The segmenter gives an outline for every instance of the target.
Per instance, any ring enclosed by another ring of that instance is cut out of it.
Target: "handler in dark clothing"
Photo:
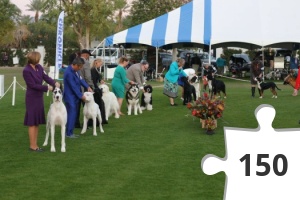
[[[250,75],[251,81],[250,79],[251,85],[251,95],[254,99],[255,95],[255,89],[257,86],[257,81],[255,79],[256,77],[260,77],[261,79],[262,75],[262,72],[263,64],[258,58],[253,61],[252,60],[250,71]],[[258,90],[260,94],[260,90],[258,88]]]
[[[89,86],[82,78],[80,75],[80,70],[83,66],[85,62],[82,58],[77,57],[73,60],[72,65],[69,66],[66,70],[64,74],[64,95],[63,95],[67,111],[67,115],[68,115],[67,119],[66,132],[66,137],[71,138],[78,138],[73,133],[76,118],[78,110],[77,107],[80,101],[85,101],[85,97],[84,97],[82,92],[81,91],[81,86],[88,90],[90,92],[94,91],[89,87]]]
[[[217,71],[215,67],[210,65],[207,63],[204,64],[203,77],[206,77],[208,81],[209,92],[210,91],[212,91],[212,80],[214,76],[214,75]],[[206,89],[205,87],[204,89]]]

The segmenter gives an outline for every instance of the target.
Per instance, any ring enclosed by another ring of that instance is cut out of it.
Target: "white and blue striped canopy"
[[[205,44],[209,41],[209,37],[205,43],[205,37],[209,36],[209,32],[206,33],[203,31],[205,26],[204,22],[205,8],[204,0],[197,0],[186,4],[181,7],[174,10],[159,17],[128,29],[110,36],[106,38],[106,45],[118,44],[125,43],[136,43],[148,45],[156,47],[160,47],[166,45],[176,43],[196,43]],[[209,30],[209,27],[204,30]],[[205,24],[209,26],[209,23]]]
[[[106,38],[106,47],[114,44],[135,43],[148,45],[156,47],[160,47],[171,44],[186,43],[192,43],[216,46],[226,46],[242,44],[250,44],[256,47],[269,46],[273,44],[284,43],[300,43],[300,24],[298,19],[298,10],[300,7],[300,1],[294,0],[200,0],[193,0],[193,1],[159,17],[115,34]]]

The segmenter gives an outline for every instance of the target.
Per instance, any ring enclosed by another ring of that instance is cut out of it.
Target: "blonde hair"
[[[185,59],[181,58],[178,58],[177,61],[180,66],[183,66],[185,62]]]
[[[39,63],[41,56],[42,55],[38,52],[34,51],[33,52],[29,52],[26,57],[27,57],[28,63],[28,64],[32,64],[35,65]]]
[[[99,62],[103,64],[103,60],[99,58],[98,58],[94,60],[92,66],[92,68],[95,68],[96,66],[96,62]]]

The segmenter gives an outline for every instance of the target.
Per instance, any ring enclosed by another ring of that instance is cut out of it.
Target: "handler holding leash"
[[[300,66],[299,64],[298,69],[294,69],[290,70],[293,72],[293,75],[296,79],[294,90],[292,96],[296,96],[298,95],[298,91],[300,87],[300,75],[299,70]]]
[[[37,144],[38,133],[39,129],[39,124],[46,124],[44,109],[43,92],[52,91],[54,86],[60,87],[60,83],[56,82],[45,73],[43,67],[39,63],[41,56],[40,52],[29,52],[27,55],[28,62],[23,71],[23,77],[27,86],[26,95],[26,111],[24,121],[24,125],[28,126],[28,130],[30,145],[29,151],[42,152],[44,149],[39,148]],[[42,85],[43,81],[45,81],[50,85]]]
[[[207,77],[206,78],[207,80],[207,84],[204,84],[203,82],[204,88],[205,91],[206,89],[206,87],[208,83],[209,91],[212,91],[212,81],[214,74],[216,74],[217,71],[215,67],[211,66],[207,63],[205,64],[204,65],[203,78]]]
[[[137,83],[139,87],[140,90],[144,90],[143,85],[145,85],[144,72],[146,72],[147,71],[149,67],[149,63],[145,60],[143,60],[139,63],[137,63],[129,67],[126,73],[126,77],[130,80],[131,80]],[[126,86],[126,90],[128,90],[130,86],[131,85],[127,83]]]
[[[250,75],[251,81],[250,79],[251,85],[251,90],[253,99],[255,96],[255,89],[257,85],[257,81],[254,79],[257,77],[261,78],[262,76],[262,70],[263,66],[262,62],[258,59],[256,59],[252,62],[250,70]],[[260,89],[258,89],[258,90],[260,94]]]
[[[119,111],[118,109],[119,115],[124,115],[121,111],[122,103],[125,96],[125,86],[127,83],[132,84],[134,84],[134,81],[129,80],[126,76],[127,71],[125,69],[127,66],[129,62],[128,58],[126,57],[121,57],[119,60],[119,64],[116,69],[112,80],[112,90],[115,95],[116,95],[119,105]]]
[[[67,111],[66,137],[71,138],[78,138],[73,133],[74,128],[78,110],[77,108],[80,101],[85,101],[85,97],[82,92],[81,90],[81,86],[88,90],[86,91],[92,92],[93,90],[91,88],[80,75],[80,71],[83,66],[85,62],[83,58],[76,57],[73,61],[71,65],[67,68],[64,74],[64,95],[63,95]]]
[[[182,58],[180,58],[176,61],[172,62],[168,71],[165,76],[164,81],[164,87],[163,94],[164,94],[169,97],[170,105],[172,106],[176,106],[178,105],[174,103],[174,98],[177,98],[178,94],[178,79],[180,75],[180,74],[184,74],[185,77],[186,75],[182,69],[185,63],[185,60]]]

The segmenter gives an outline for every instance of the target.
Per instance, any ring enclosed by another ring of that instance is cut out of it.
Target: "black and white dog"
[[[152,102],[152,92],[153,90],[151,85],[145,85],[144,88],[144,93],[142,94],[141,101],[141,109],[143,110],[147,109],[145,110],[151,110],[153,109]]]
[[[85,105],[83,109],[83,127],[81,133],[82,134],[84,134],[86,132],[87,128],[87,124],[89,119],[92,119],[93,121],[93,135],[96,136],[97,136],[96,125],[97,124],[96,121],[98,118],[100,131],[101,132],[103,133],[104,131],[102,127],[102,120],[101,113],[99,107],[99,105],[95,103],[93,93],[91,92],[84,92],[85,100]]]
[[[196,94],[196,96],[197,100],[200,96],[200,82],[198,77],[194,69],[192,68],[188,68],[183,70],[188,77],[188,80],[190,84],[194,86]]]
[[[213,77],[212,82],[212,94],[214,95],[218,95],[218,97],[221,97],[221,92],[222,92],[224,96],[223,98],[224,98],[228,97],[226,95],[226,86],[224,82],[220,80],[215,79],[215,77]]]
[[[280,90],[274,82],[263,82],[261,78],[260,77],[256,77],[255,80],[257,81],[257,85],[260,93],[260,97],[258,98],[263,98],[263,94],[264,90],[269,89],[270,89],[273,95],[272,98],[277,98],[277,94],[276,87],[279,91]]]
[[[139,86],[136,84],[132,84],[134,85],[131,85],[126,93],[126,98],[128,113],[128,115],[131,115],[132,109],[134,110],[134,115],[138,115],[138,111],[141,115],[142,112],[139,101],[140,96],[139,93]]]
[[[199,79],[197,75],[194,76],[189,80],[191,85],[194,86],[196,94],[196,95],[197,100],[200,96],[201,95],[200,90],[200,83]]]
[[[184,96],[183,105],[185,105],[193,100],[196,101],[196,91],[194,86],[189,83],[188,78],[188,77],[183,76],[182,78],[181,76],[181,81],[182,81],[184,85],[183,84]]]
[[[55,125],[60,125],[61,127],[61,152],[66,152],[65,136],[65,132],[67,120],[67,111],[65,106],[62,101],[62,91],[61,89],[56,87],[53,91],[53,102],[50,106],[50,108],[47,115],[46,134],[45,140],[43,146],[47,146],[48,142],[49,134],[50,129],[51,131],[51,147],[50,151],[52,152],[56,152],[54,141],[55,129]]]

